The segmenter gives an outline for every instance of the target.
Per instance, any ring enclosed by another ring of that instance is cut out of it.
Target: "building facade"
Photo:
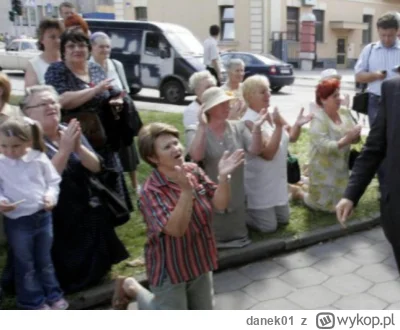
[[[193,32],[200,40],[204,40],[208,35],[208,27],[213,24],[219,24],[222,29],[220,47],[224,50],[234,50],[249,51],[259,53],[271,52],[279,57],[292,63],[297,67],[300,62],[300,32],[301,20],[304,15],[312,12],[316,19],[316,52],[314,62],[315,67],[323,67],[352,68],[363,47],[370,42],[378,39],[376,24],[378,18],[388,11],[395,11],[400,12],[400,0],[205,0],[199,1],[177,0],[114,0],[116,19],[146,19],[154,21],[169,22],[184,26]]]

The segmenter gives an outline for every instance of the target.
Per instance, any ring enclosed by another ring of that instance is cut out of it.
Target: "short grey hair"
[[[21,110],[25,113],[26,108],[29,106],[32,99],[34,95],[39,93],[46,92],[50,92],[54,97],[57,102],[59,102],[59,95],[53,86],[47,85],[36,85],[29,87],[26,89],[24,97],[22,99],[19,104]]]
[[[193,91],[195,91],[199,85],[200,82],[204,80],[206,80],[212,84],[214,86],[218,85],[217,84],[217,82],[215,78],[208,70],[203,70],[205,71],[194,72],[196,73],[192,74],[189,80],[189,88]]]
[[[234,68],[240,65],[241,66],[245,67],[245,64],[243,60],[238,58],[234,58],[229,60],[226,66],[226,69],[229,71]]]
[[[90,39],[90,41],[92,45],[98,42],[98,40],[106,40],[110,41],[110,37],[105,33],[100,31],[98,32],[94,32],[96,33],[91,34]]]
[[[248,78],[243,82],[242,89],[243,96],[244,100],[248,103],[250,98],[254,92],[258,89],[256,88],[267,86],[268,89],[270,85],[268,78],[266,76],[262,75],[253,75]]]

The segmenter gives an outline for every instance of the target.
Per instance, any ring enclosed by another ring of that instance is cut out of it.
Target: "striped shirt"
[[[217,253],[215,241],[212,229],[212,199],[217,186],[205,174],[195,163],[184,163],[184,169],[188,173],[193,189],[193,209],[190,223],[183,237],[172,237],[163,231],[179,199],[181,190],[178,185],[170,181],[159,170],[154,170],[143,186],[138,204],[147,227],[147,241],[145,245],[145,256],[148,282],[154,286],[161,286],[164,279],[168,276],[172,284],[175,284],[188,281],[217,268]]]
[[[395,44],[391,48],[384,47],[380,41],[376,43],[372,49],[370,56],[369,55],[372,45],[372,44],[367,45],[362,51],[358,60],[355,66],[355,74],[362,72],[373,72],[385,70],[387,71],[386,79],[389,79],[398,75],[399,73],[393,72],[393,68],[400,65],[400,40],[397,40]],[[381,85],[384,80],[378,80],[368,84],[368,92],[381,96]]]

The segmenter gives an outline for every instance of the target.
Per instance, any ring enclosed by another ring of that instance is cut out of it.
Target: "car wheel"
[[[179,81],[175,80],[170,80],[165,83],[161,88],[161,94],[168,103],[177,104],[178,104],[182,103],[185,97],[185,90],[183,86]]]
[[[278,86],[280,87],[276,86],[272,86],[271,88],[272,92],[277,93],[281,90],[283,86]]]
[[[142,88],[140,87],[136,88],[132,88],[130,89],[130,93],[131,95],[135,95],[139,93],[140,92]]]

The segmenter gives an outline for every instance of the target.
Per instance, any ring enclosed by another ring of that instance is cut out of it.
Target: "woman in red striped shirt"
[[[112,305],[117,309],[126,309],[128,303],[136,298],[140,309],[212,309],[213,286],[212,281],[212,271],[217,268],[217,251],[211,224],[213,208],[222,210],[227,207],[230,197],[230,174],[244,162],[244,150],[237,150],[230,155],[226,152],[219,163],[219,184],[213,183],[195,163],[184,163],[184,149],[179,139],[179,131],[172,126],[160,123],[153,123],[144,127],[139,134],[139,151],[142,159],[155,169],[144,184],[140,195],[139,206],[147,227],[147,241],[145,247],[145,254],[147,273],[151,293],[143,287],[133,278],[118,278],[116,282],[116,290]]]

